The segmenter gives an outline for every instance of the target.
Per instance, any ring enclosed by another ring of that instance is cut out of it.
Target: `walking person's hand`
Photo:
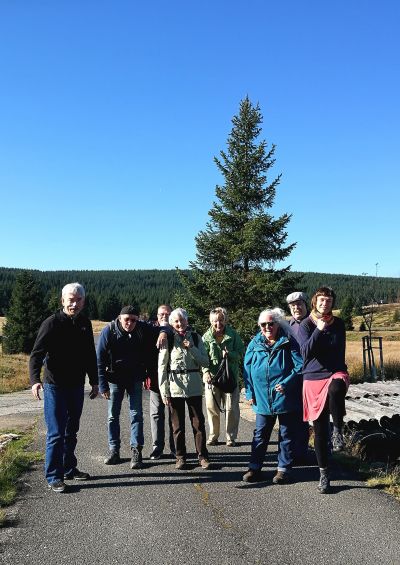
[[[41,383],[35,383],[31,388],[33,396],[38,400],[41,400],[40,391],[43,387]]]

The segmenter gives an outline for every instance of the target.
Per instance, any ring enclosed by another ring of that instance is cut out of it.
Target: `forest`
[[[153,318],[159,303],[171,303],[174,307],[174,295],[182,289],[177,270],[156,270],[76,271],[49,271],[29,270],[40,285],[44,298],[44,307],[51,312],[58,307],[61,288],[69,282],[80,282],[86,288],[88,313],[91,319],[110,320],[118,314],[121,305],[136,304],[143,314]],[[324,285],[330,286],[337,292],[337,306],[339,309],[344,298],[351,297],[356,302],[368,303],[374,301],[381,303],[400,302],[400,278],[393,278],[320,273],[307,273],[293,272],[292,274],[300,277],[299,282],[293,290],[303,290],[310,296],[318,287]],[[22,269],[0,267],[0,316],[6,316],[16,276]],[[283,305],[285,296],[281,298]],[[184,271],[187,275],[191,271]]]

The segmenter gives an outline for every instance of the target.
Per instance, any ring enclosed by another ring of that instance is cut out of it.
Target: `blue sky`
[[[186,267],[195,256],[195,235],[205,226],[220,176],[213,159],[224,146],[241,99],[248,95],[254,104],[258,102],[264,117],[262,138],[277,145],[274,176],[283,173],[272,214],[293,213],[288,229],[288,242],[298,242],[287,263],[295,270],[359,274],[366,273],[384,276],[400,276],[399,229],[399,158],[400,150],[399,33],[400,3],[395,0],[316,1],[220,0],[187,1],[51,0],[0,0],[0,189],[1,193],[0,266],[48,269],[133,269]]]

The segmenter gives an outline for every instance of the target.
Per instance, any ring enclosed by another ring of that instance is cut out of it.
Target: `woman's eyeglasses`
[[[268,327],[270,328],[274,326],[275,322],[271,321],[273,322],[264,322],[260,323],[260,326],[263,328]]]

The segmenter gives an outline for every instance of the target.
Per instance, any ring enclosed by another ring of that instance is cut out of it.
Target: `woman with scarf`
[[[158,362],[159,388],[164,404],[168,406],[171,414],[172,425],[176,456],[176,469],[186,469],[185,413],[185,404],[187,404],[195,442],[196,450],[200,464],[203,469],[208,469],[209,465],[208,453],[206,445],[206,439],[205,420],[202,409],[203,384],[202,379],[202,367],[208,367],[209,362],[207,353],[200,335],[188,328],[188,314],[183,308],[177,308],[171,312],[168,323],[172,326],[174,339],[172,348],[160,350]]]
[[[349,384],[349,378],[345,361],[345,350],[346,340],[345,327],[343,321],[332,314],[336,296],[333,290],[328,287],[321,287],[315,292],[311,302],[312,310],[310,315],[301,322],[299,330],[299,341],[303,358],[303,415],[304,421],[312,421],[314,430],[314,443],[317,460],[320,471],[319,491],[323,494],[330,492],[330,480],[328,466],[328,457],[330,433],[330,414],[333,421],[333,429],[332,442],[334,451],[341,451],[344,446],[342,431],[345,412],[345,397]]]

